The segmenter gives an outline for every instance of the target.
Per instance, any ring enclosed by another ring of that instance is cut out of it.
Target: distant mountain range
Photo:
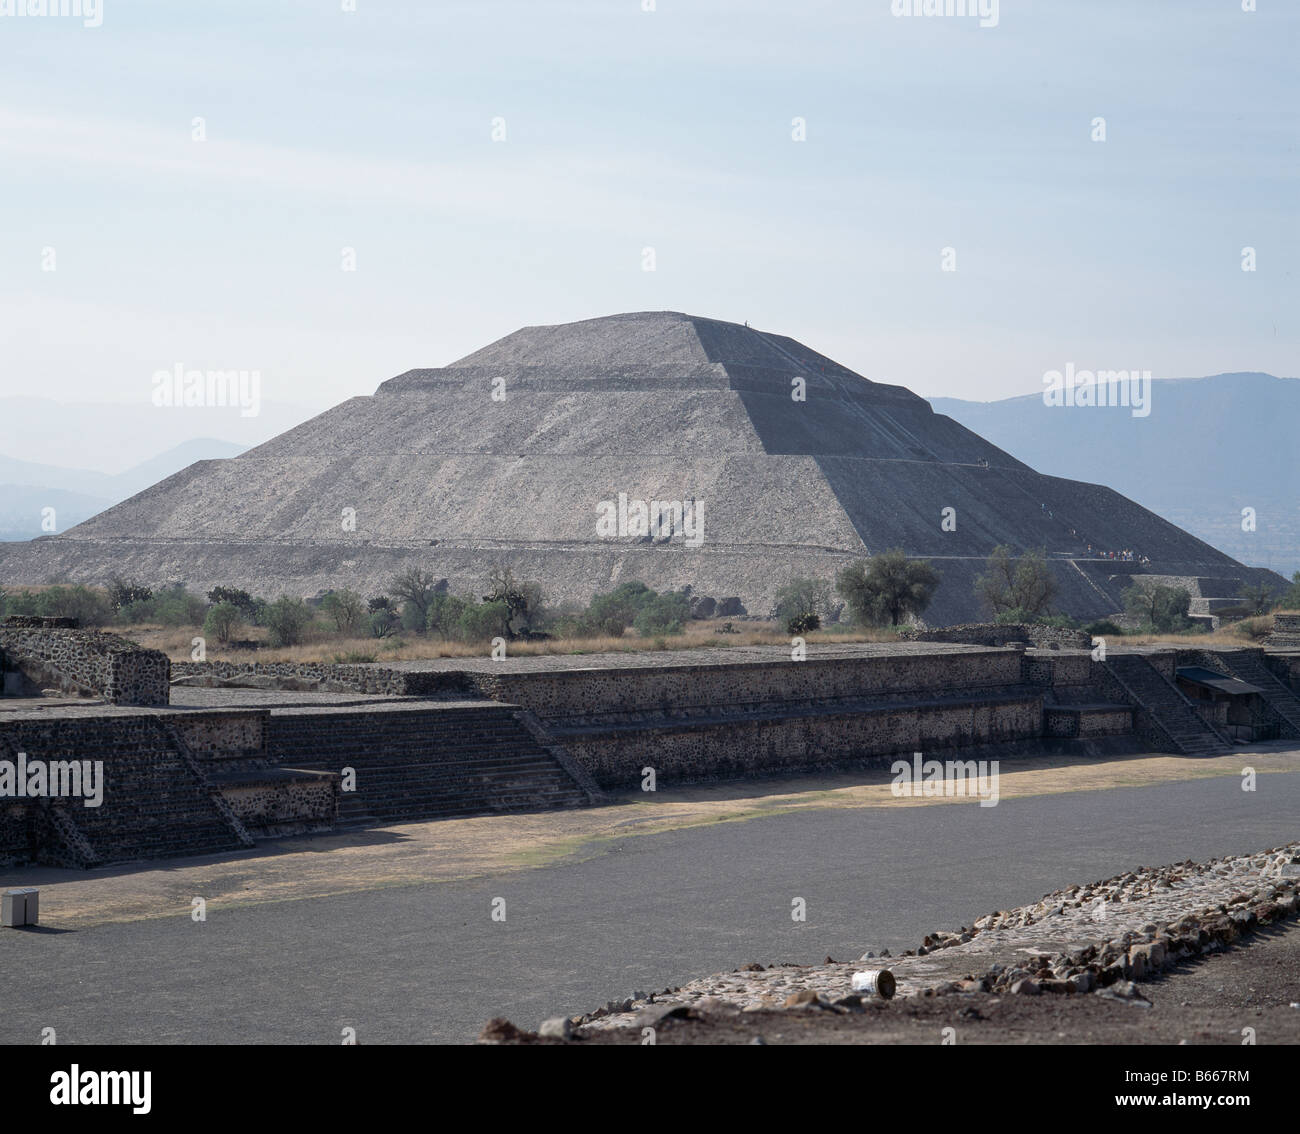
[[[248,446],[205,438],[187,441],[121,473],[113,474],[47,465],[0,456],[0,541],[27,540],[42,535],[42,510],[53,507],[56,532],[62,532],[200,460],[232,458],[247,450]]]
[[[1300,565],[1300,380],[1252,372],[1152,381],[1150,415],[1136,418],[1126,407],[1047,406],[1041,394],[989,402],[975,402],[949,398],[929,398],[935,410],[950,417],[1045,474],[1102,484],[1115,489],[1247,565],[1271,568],[1289,577]],[[1244,508],[1254,508],[1255,531],[1242,530]]]
[[[44,397],[14,396],[0,398],[0,453],[11,459],[67,469],[97,469],[113,475],[133,469],[144,457],[195,442],[198,438],[218,438],[246,449],[262,443],[314,416],[322,408],[262,399],[256,416],[244,417],[238,407],[157,407],[148,402],[67,403]],[[0,474],[0,483],[9,479]]]
[[[158,407],[149,402],[64,403],[50,398],[23,395],[0,398],[0,541],[26,540],[45,534],[41,527],[42,508],[53,507],[59,534],[199,460],[233,457],[301,423],[318,411],[307,406],[262,399],[256,416],[244,417],[238,407]],[[159,454],[142,462],[142,455]]]

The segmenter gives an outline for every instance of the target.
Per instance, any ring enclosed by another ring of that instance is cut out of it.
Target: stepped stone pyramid
[[[195,589],[234,584],[260,594],[310,594],[346,586],[373,595],[399,570],[416,563],[447,579],[454,592],[476,593],[498,563],[541,585],[550,600],[585,599],[622,581],[637,578],[658,589],[691,585],[699,595],[739,596],[751,613],[767,615],[776,588],[797,575],[828,577],[853,559],[896,546],[933,560],[944,579],[926,619],[936,625],[980,617],[971,584],[994,545],[1047,549],[1060,585],[1059,607],[1075,615],[1098,616],[1120,609],[1119,593],[1133,572],[1207,581],[1197,594],[1232,594],[1241,581],[1262,576],[1106,487],[1041,475],[899,386],[873,382],[788,337],[677,312],[642,312],[519,330],[445,368],[410,370],[234,459],[200,462],[61,535],[0,548],[0,580],[105,582],[114,573],[155,585],[180,580]],[[623,493],[630,500],[696,502],[703,529],[696,547],[682,533],[607,537],[596,527],[602,505]],[[1101,561],[1084,549],[1134,550],[1152,563]],[[956,531],[940,528],[944,508],[955,508]],[[355,530],[345,530],[345,509],[355,509]],[[794,379],[803,379],[805,398],[793,398]]]

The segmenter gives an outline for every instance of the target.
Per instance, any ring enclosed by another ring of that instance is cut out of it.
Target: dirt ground
[[[864,1010],[839,1012],[818,1008],[746,1012],[694,1012],[687,1018],[667,1018],[654,1023],[654,1043],[675,1045],[784,1044],[1020,1044],[1132,1045],[1137,1044],[1242,1045],[1253,1028],[1256,1045],[1300,1044],[1300,921],[1254,933],[1244,945],[1178,965],[1156,979],[1138,985],[1144,1000],[1122,1001],[1098,995],[1018,997],[973,993],[912,1000],[876,1001]],[[641,1044],[648,1039],[639,1028],[605,1032],[569,1042],[582,1045]],[[556,1043],[562,1041],[520,1037],[513,1042]]]

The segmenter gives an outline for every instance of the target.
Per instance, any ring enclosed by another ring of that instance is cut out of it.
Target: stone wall
[[[867,709],[739,717],[677,725],[669,721],[644,727],[555,731],[556,738],[603,789],[628,790],[639,785],[644,767],[654,767],[659,785],[861,766],[887,762],[899,755],[1031,739],[1043,736],[1043,710],[1040,696],[891,706]]]
[[[260,665],[261,673],[229,663],[205,663],[195,676],[248,675],[334,683],[350,679],[362,688],[412,696],[421,687],[458,690],[520,707],[542,748],[553,748],[599,787],[625,791],[639,785],[642,768],[655,767],[660,785],[865,766],[920,752],[1028,755],[1130,734],[1135,713],[1104,693],[1105,669],[1084,652],[943,647],[791,659],[783,652],[709,664],[656,655],[639,664],[583,668],[534,666],[431,671],[284,663]],[[469,794],[484,791],[480,770],[520,754],[519,730],[496,718],[517,712],[502,705],[445,707],[385,703],[365,714],[347,705],[311,710],[236,709],[111,715],[39,722],[0,722],[0,752],[10,740],[19,747],[107,752],[111,759],[109,785],[114,797],[148,813],[163,799],[169,816],[188,760],[196,781],[173,826],[180,854],[191,829],[216,846],[220,823],[204,793],[234,816],[226,822],[261,838],[330,828],[340,807],[335,765],[368,761],[376,767],[464,763],[446,773]],[[0,846],[32,840],[31,817],[0,814]],[[93,841],[116,838],[111,811],[81,821]]]
[[[76,629],[80,627],[78,619],[71,617],[29,616],[23,615],[10,615],[0,623],[0,627],[6,627],[30,629]]]
[[[934,697],[940,691],[989,692],[1021,684],[1021,655],[1017,651],[992,651],[878,655],[848,658],[808,658],[797,663],[784,654],[769,662],[745,662],[732,665],[673,665],[631,669],[598,668],[524,672],[465,672],[462,678],[479,694],[525,707],[542,719],[593,720],[612,714],[670,714],[705,705],[734,710],[741,705],[770,705],[788,702],[897,698],[920,692]]]
[[[26,692],[37,692],[52,687],[66,693],[101,698],[116,704],[154,706],[169,704],[170,662],[161,651],[141,649],[137,644],[116,635],[96,631],[22,626],[8,621],[0,627],[0,655],[5,672],[21,674]],[[6,681],[6,689],[11,689],[13,683]]]
[[[264,772],[247,774],[236,779],[218,780],[221,795],[239,820],[256,838],[270,838],[332,830],[337,820],[339,801],[339,777],[330,773],[297,771],[292,773],[271,769]]]
[[[39,861],[62,865],[71,843],[80,843],[86,852],[76,866],[172,854],[216,852],[238,849],[241,840],[213,800],[207,785],[177,748],[158,714],[145,712],[65,716],[54,711],[0,720],[0,757],[14,761],[23,752],[29,763],[88,762],[102,766],[101,795],[98,805],[83,795],[29,800],[25,804],[34,837],[33,857]]]
[[[1057,738],[1082,739],[1097,737],[1129,735],[1133,730],[1133,709],[1117,706],[1093,707],[1071,706],[1048,706],[1044,712],[1044,736]]]
[[[910,628],[903,630],[902,635],[907,640],[958,643],[976,645],[1001,646],[1022,643],[1045,649],[1088,649],[1091,645],[1091,637],[1086,631],[1035,624],[1014,624],[975,623],[925,630]]]
[[[1023,680],[1036,685],[1051,686],[1058,696],[1076,690],[1087,694],[1095,685],[1093,661],[1089,653],[1077,652],[1037,652],[1025,655],[1022,665]]]
[[[372,664],[346,664],[303,662],[251,662],[203,661],[172,663],[172,678],[195,682],[204,681],[216,685],[228,684],[243,687],[285,688],[398,696],[418,696],[433,697],[449,693],[459,695],[465,690],[462,676],[457,672],[423,671],[399,671]]]
[[[1278,613],[1273,616],[1273,629],[1264,641],[1265,648],[1272,650],[1291,651],[1300,651],[1300,613]]]
[[[29,816],[29,803],[0,798],[0,865],[26,862],[32,858],[34,849]],[[0,758],[12,759],[10,754],[0,751]]]
[[[169,723],[180,735],[196,758],[206,761],[256,758],[265,756],[265,726],[270,710],[243,710],[234,710],[177,714],[168,718]]]

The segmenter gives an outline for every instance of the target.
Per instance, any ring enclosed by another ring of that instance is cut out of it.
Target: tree
[[[1274,609],[1295,611],[1300,609],[1300,570],[1293,573],[1291,584],[1286,591],[1282,593]]]
[[[927,608],[940,581],[940,576],[928,561],[908,559],[902,549],[895,548],[844,568],[837,577],[836,586],[839,593],[845,600],[855,620],[860,624],[875,625],[886,623],[895,627],[908,616],[918,616]]]
[[[236,607],[246,621],[255,621],[257,614],[257,600],[247,591],[231,587],[219,586],[214,588],[207,593],[207,601],[214,605],[228,603]]]
[[[1247,608],[1249,615],[1263,615],[1272,610],[1277,600],[1277,596],[1273,589],[1262,583],[1256,584],[1244,583],[1238,592],[1238,596],[1241,600],[1241,605]]]
[[[183,584],[177,584],[154,593],[153,599],[140,605],[152,609],[152,619],[168,626],[202,626],[208,607],[201,597],[188,591]]]
[[[1148,624],[1158,631],[1167,633],[1185,630],[1191,625],[1188,616],[1191,598],[1187,589],[1158,584],[1146,584],[1136,581],[1121,594],[1126,611],[1141,624]]]
[[[392,635],[400,621],[391,599],[386,596],[377,596],[369,599],[367,603],[368,623],[371,634],[376,638],[382,639]]]
[[[313,620],[312,611],[301,598],[283,596],[268,606],[264,614],[265,624],[270,631],[271,645],[279,647],[292,646],[300,643],[307,628]]]
[[[447,585],[445,580],[440,581],[435,579],[432,573],[417,567],[411,567],[395,576],[388,585],[389,594],[409,604],[418,616],[419,626],[423,627],[427,622],[429,607],[434,595],[446,590]]]
[[[527,636],[534,628],[534,623],[542,616],[543,602],[542,591],[537,584],[521,582],[515,579],[508,567],[496,567],[489,578],[489,593],[483,596],[483,603],[502,603],[507,611],[506,631],[509,638]]]
[[[154,596],[151,588],[142,584],[127,582],[119,576],[114,575],[110,580],[107,587],[109,603],[115,613],[120,613],[123,607],[135,602],[147,602]]]
[[[985,573],[976,578],[974,591],[995,616],[1016,612],[1021,617],[1033,619],[1049,612],[1057,591],[1057,585],[1046,560],[1045,552],[1041,550],[1027,551],[1018,560],[1012,558],[1011,549],[1003,544],[993,549],[986,563]]]
[[[789,633],[804,633],[819,626],[823,616],[829,616],[832,609],[831,588],[827,581],[809,578],[797,578],[777,590],[773,614],[777,620],[785,623]],[[790,629],[795,622],[806,628],[802,630]],[[815,620],[818,625],[808,626],[810,620]]]
[[[1190,625],[1189,613],[1191,598],[1190,592],[1183,588],[1165,587],[1158,587],[1153,619],[1153,623],[1158,630],[1166,632],[1185,631]]]
[[[232,603],[224,602],[212,606],[208,611],[203,624],[203,633],[205,637],[215,638],[221,644],[229,643],[235,632],[243,625],[243,615],[239,608]]]
[[[321,608],[334,623],[339,632],[345,634],[353,634],[361,623],[366,612],[362,597],[349,589],[340,591],[330,591],[321,601]]]

